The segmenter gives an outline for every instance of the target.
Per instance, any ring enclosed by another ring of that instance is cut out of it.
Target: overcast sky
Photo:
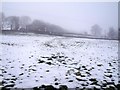
[[[75,32],[85,31],[89,31],[92,25],[96,24],[100,25],[103,29],[104,30],[108,30],[108,28],[112,26],[113,27],[116,29],[117,29],[118,21],[118,3],[116,2],[101,2],[103,3],[97,2],[61,2],[39,2],[41,3],[35,2],[19,2],[21,3],[15,2],[4,2],[2,5],[2,10],[6,15],[7,16],[15,15],[19,16],[23,16],[25,15],[29,16],[33,19],[39,19],[44,21],[47,22],[61,26],[71,31],[77,31]]]

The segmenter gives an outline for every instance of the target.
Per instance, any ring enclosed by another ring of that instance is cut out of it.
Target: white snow
[[[118,41],[112,40],[87,39],[81,38],[65,37],[55,36],[39,35],[35,36],[35,35],[30,36],[26,35],[18,35],[14,36],[10,35],[0,35],[1,40],[0,43],[2,47],[2,53],[0,56],[1,62],[0,66],[2,70],[3,68],[3,80],[5,81],[4,86],[11,84],[12,79],[12,78],[16,78],[17,79],[12,82],[13,84],[14,81],[15,85],[14,87],[23,88],[29,88],[37,86],[46,85],[52,85],[58,88],[60,84],[61,85],[66,85],[70,88],[81,87],[85,87],[84,85],[88,85],[86,87],[90,87],[94,86],[90,80],[91,79],[95,79],[100,86],[104,82],[114,82],[116,85],[118,82],[118,67],[117,69],[118,63]],[[55,83],[59,83],[56,86]],[[99,88],[100,87],[96,85],[96,87],[98,87]],[[49,58],[50,60],[47,59]]]

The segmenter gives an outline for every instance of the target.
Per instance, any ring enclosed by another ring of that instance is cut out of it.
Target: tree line
[[[20,16],[22,17],[14,16],[10,16],[6,17],[4,13],[0,13],[0,30],[9,30],[16,31],[31,32],[37,33],[52,34],[61,34],[65,32],[65,31],[66,30],[61,27],[60,26],[48,23],[41,20],[37,20],[37,19],[32,21],[30,17],[28,16]]]
[[[108,32],[103,32],[103,29],[98,25],[96,24],[92,26],[91,29],[91,34],[95,36],[96,37],[102,37],[110,39],[118,39],[118,34],[119,34],[117,29],[116,31],[113,27],[109,27],[109,28]],[[105,29],[104,31],[106,31]],[[119,28],[119,30],[120,30],[120,29]]]
[[[41,20],[30,20],[32,19],[28,16],[20,16],[22,17],[14,16],[10,16],[6,17],[4,13],[2,11],[0,14],[0,30],[10,30],[15,31],[30,32],[36,33],[51,34],[62,35],[67,33],[68,34],[70,33],[63,28],[57,25],[52,24],[45,22]],[[112,27],[109,28],[108,32],[103,32],[107,30],[103,30],[98,24],[96,24],[92,26],[90,30],[91,32],[89,35],[87,32],[83,32],[85,33],[81,35],[85,36],[89,36],[97,38],[105,38],[114,39],[118,39],[118,31],[120,31],[120,29],[118,30],[116,30]]]

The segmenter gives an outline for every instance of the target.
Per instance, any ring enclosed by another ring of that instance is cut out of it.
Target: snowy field
[[[0,44],[2,52],[0,55],[0,67],[2,71],[3,81],[3,86],[9,87],[26,88],[31,88],[43,85],[52,85],[57,88],[61,85],[66,85],[69,87],[67,88],[84,87],[89,88],[93,87],[100,88],[108,87],[111,85],[118,84],[118,41],[112,40],[102,40],[78,38],[68,37],[37,35],[38,36],[32,35],[33,36],[21,35],[12,35],[2,35],[4,36],[0,36],[1,39]]]

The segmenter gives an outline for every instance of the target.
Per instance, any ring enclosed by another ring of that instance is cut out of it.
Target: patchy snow
[[[105,40],[77,38],[68,37],[50,36],[39,35],[37,36],[27,36],[23,35],[19,36],[19,35],[14,36],[10,35],[1,35],[2,41],[0,41],[0,43],[2,47],[2,53],[0,56],[0,60],[1,62],[0,67],[2,71],[3,79],[3,84],[4,86],[21,88],[30,88],[43,85],[52,85],[57,88],[61,85],[66,85],[70,88],[81,87],[94,87],[94,86],[98,88],[104,84],[113,83],[117,84],[118,82],[118,67],[117,69],[118,63],[118,41],[112,40]]]

